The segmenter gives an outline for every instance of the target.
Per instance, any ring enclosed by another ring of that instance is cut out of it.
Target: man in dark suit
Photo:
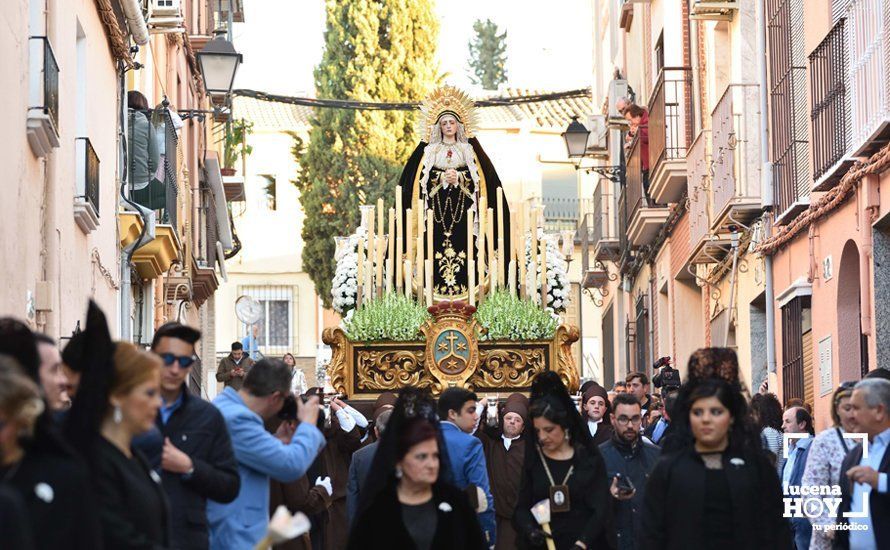
[[[376,412],[374,419],[374,427],[375,441],[355,452],[352,457],[348,472],[347,491],[346,496],[348,525],[352,525],[357,511],[360,495],[377,450],[379,440],[383,433],[392,411],[392,406]]]
[[[890,469],[890,381],[878,379],[867,379],[858,383],[854,388],[851,400],[857,431],[867,433],[869,441],[868,457],[863,457],[863,448],[861,444],[851,449],[843,461],[841,483],[842,501],[839,510],[838,523],[841,528],[836,531],[835,548],[861,550],[890,548],[890,493],[887,488]],[[861,512],[865,504],[867,494],[869,510],[865,517],[844,517],[843,512]]]
[[[191,368],[198,359],[194,348],[201,335],[195,328],[173,322],[160,327],[154,334],[151,350],[161,357],[164,366],[161,373],[161,395],[163,402],[157,414],[155,427],[133,443],[142,451],[159,474],[170,505],[173,547],[196,549],[209,548],[209,531],[206,510],[207,500],[213,500],[222,503],[229,503],[238,496],[240,488],[238,468],[228,430],[221,414],[213,405],[192,394],[186,384]]]
[[[661,447],[663,446],[667,436],[670,432],[671,420],[671,412],[676,402],[678,391],[676,388],[665,388],[663,391],[663,408],[662,415],[656,422],[652,422],[644,431],[643,435],[648,438],[651,442]]]

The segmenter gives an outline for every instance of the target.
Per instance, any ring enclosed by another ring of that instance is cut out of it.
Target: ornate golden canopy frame
[[[322,341],[332,347],[332,358],[327,367],[334,390],[356,400],[375,400],[381,392],[396,391],[407,386],[430,388],[436,395],[449,386],[467,387],[482,393],[529,390],[533,376],[545,370],[555,370],[572,393],[579,388],[579,375],[571,347],[579,338],[578,327],[563,325],[558,327],[552,339],[531,341],[478,341],[478,334],[482,331],[465,304],[452,302],[433,307],[433,318],[421,327],[425,340],[413,342],[351,342],[340,327],[330,327],[323,330]]]

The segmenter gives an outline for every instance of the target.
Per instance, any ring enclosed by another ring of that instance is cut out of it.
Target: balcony
[[[144,280],[154,279],[167,272],[174,261],[178,259],[182,248],[174,227],[167,225],[157,224],[155,228],[155,237],[149,242],[135,250],[132,259],[139,277]]]
[[[887,8],[884,0],[858,0],[851,3],[846,15],[846,25],[852,38],[849,42],[849,92],[851,96],[852,123],[850,140],[854,157],[871,155],[890,141],[890,98],[888,94],[888,82],[889,74],[886,56],[888,29],[886,24]]]
[[[848,141],[851,131],[851,119],[848,105],[849,97],[847,87],[848,46],[845,19],[840,19],[834,26],[825,38],[810,55],[811,129],[812,138],[814,191],[826,191],[837,185],[842,177],[853,166],[853,159],[845,156],[849,147]]]
[[[614,261],[618,256],[620,244],[618,234],[618,206],[617,195],[613,192],[617,185],[609,180],[601,178],[594,194],[592,215],[590,219],[592,224],[591,233],[594,249],[594,257],[596,261]]]
[[[690,19],[720,21],[732,21],[735,12],[740,8],[738,0],[693,0],[690,12]]]
[[[642,169],[640,139],[636,138],[632,143],[629,151],[626,178],[626,184],[624,196],[628,223],[626,235],[630,246],[637,247],[649,244],[656,236],[662,225],[668,219],[669,209],[665,206],[654,206],[646,195],[644,187],[644,175]],[[685,172],[683,177],[685,181]]]
[[[711,227],[715,233],[724,232],[729,225],[748,225],[761,211],[761,158],[759,142],[760,134],[759,87],[755,84],[730,84],[712,113],[713,163],[712,191],[714,208]]]
[[[581,223],[587,213],[593,212],[594,208],[594,204],[593,200],[574,197],[549,197],[545,194],[543,198],[543,202],[545,206],[544,213],[544,227],[547,232],[556,232],[569,229],[575,230]]]
[[[76,161],[75,176],[76,194],[74,198],[74,217],[78,227],[87,235],[97,228],[99,223],[99,211],[100,197],[99,190],[100,170],[99,172],[100,162],[92,145],[88,138],[84,137],[75,139],[75,153]]]
[[[58,119],[59,97],[59,68],[53,50],[46,36],[29,37],[30,76],[29,91],[29,105],[27,121],[27,137],[33,153],[39,157],[44,157],[54,148],[59,147],[59,124]]]
[[[651,198],[658,204],[665,204],[679,200],[686,188],[686,155],[692,131],[692,123],[690,103],[692,96],[692,86],[691,73],[688,68],[668,68],[663,68],[649,102],[648,140],[650,181],[649,189]]]

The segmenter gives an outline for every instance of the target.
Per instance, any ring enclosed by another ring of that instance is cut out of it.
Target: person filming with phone
[[[615,524],[618,550],[634,550],[642,547],[641,541],[642,525],[642,506],[647,478],[657,462],[660,452],[659,447],[641,438],[642,411],[639,401],[632,393],[617,394],[612,402],[611,422],[614,428],[611,439],[601,444],[599,448],[606,464],[607,478],[611,480],[610,492],[613,498]]]

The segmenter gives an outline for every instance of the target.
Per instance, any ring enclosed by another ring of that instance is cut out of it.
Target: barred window
[[[262,314],[257,324],[257,343],[260,353],[266,355],[279,356],[289,352],[293,353],[295,326],[294,309],[294,287],[287,285],[272,285],[268,286],[250,286],[240,288],[239,295],[247,295],[260,302]],[[239,322],[242,328],[241,333],[242,337],[249,337],[252,333],[252,327]]]

